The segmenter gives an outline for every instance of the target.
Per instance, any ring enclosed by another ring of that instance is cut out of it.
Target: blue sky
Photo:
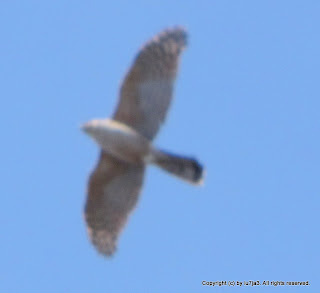
[[[211,290],[223,292],[237,289],[226,286],[213,289],[202,285],[202,281],[247,281],[251,280],[288,281],[309,281],[312,285],[302,288],[282,287],[281,292],[309,291],[316,292],[319,288],[319,201],[320,145],[319,134],[320,2],[316,1],[131,1],[3,1],[0,5],[1,60],[0,73],[1,82],[2,128],[1,161],[2,203],[0,209],[1,237],[0,292],[204,292]],[[100,257],[87,239],[82,213],[84,204],[87,178],[97,159],[98,149],[79,129],[80,124],[91,118],[109,116],[116,105],[119,85],[136,52],[146,40],[163,29],[178,24],[188,28],[191,43],[183,56],[174,99],[168,118],[155,143],[166,149],[195,156],[205,164],[207,172],[204,186],[200,188],[191,186],[151,166],[148,171],[140,201],[120,239],[118,253],[110,260]],[[273,289],[263,286],[262,293]]]

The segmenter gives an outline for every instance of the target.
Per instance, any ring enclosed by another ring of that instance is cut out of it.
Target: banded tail
[[[163,151],[155,149],[153,149],[151,156],[151,162],[161,168],[168,172],[185,180],[192,184],[198,185],[203,182],[204,172],[203,166],[199,162],[193,158],[182,156],[180,156]]]

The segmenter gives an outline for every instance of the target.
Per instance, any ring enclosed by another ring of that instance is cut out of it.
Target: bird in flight
[[[179,58],[187,43],[187,32],[182,28],[176,27],[163,31],[146,43],[138,53],[121,86],[119,102],[111,119],[94,119],[82,125],[82,130],[92,138],[101,149],[100,157],[89,178],[85,211],[85,217],[89,238],[98,251],[107,257],[113,255],[116,249],[119,235],[127,221],[130,214],[136,205],[143,183],[146,166],[150,164],[154,165],[193,184],[200,184],[203,179],[203,167],[195,159],[185,156],[176,155],[156,148],[152,142],[164,120],[171,101],[178,68]]]

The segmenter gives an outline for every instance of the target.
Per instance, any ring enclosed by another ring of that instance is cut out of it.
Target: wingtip
[[[185,27],[176,25],[177,26],[168,27],[164,29],[158,33],[152,38],[143,45],[142,48],[148,47],[149,46],[155,43],[166,41],[175,43],[180,50],[178,51],[180,51],[186,47],[188,43],[188,35],[187,31]]]
[[[116,237],[108,232],[109,231],[103,230],[95,231],[90,228],[88,228],[88,234],[91,241],[94,246],[99,254],[100,254],[107,258],[112,258],[115,253],[117,249],[116,242]]]
[[[158,35],[160,39],[163,38],[170,38],[174,39],[177,43],[182,43],[180,44],[184,47],[186,47],[188,43],[188,35],[187,30],[184,26],[178,25],[170,27],[169,27],[165,29],[161,32]]]

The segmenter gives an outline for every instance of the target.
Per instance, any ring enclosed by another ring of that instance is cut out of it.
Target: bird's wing
[[[91,240],[99,252],[107,256],[112,255],[116,249],[117,238],[126,222],[129,215],[135,206],[142,186],[144,173],[144,165],[139,165],[127,164],[116,159],[102,151],[98,164],[90,176],[88,190],[88,196],[85,208],[85,218],[87,223],[88,233]]]
[[[180,53],[186,45],[187,39],[187,34],[183,28],[176,28],[164,31],[145,44],[136,57],[132,66],[126,76],[120,91],[120,100],[113,118],[130,126],[149,139],[153,139],[157,132],[161,124],[164,120],[172,98],[174,83],[178,67]]]

